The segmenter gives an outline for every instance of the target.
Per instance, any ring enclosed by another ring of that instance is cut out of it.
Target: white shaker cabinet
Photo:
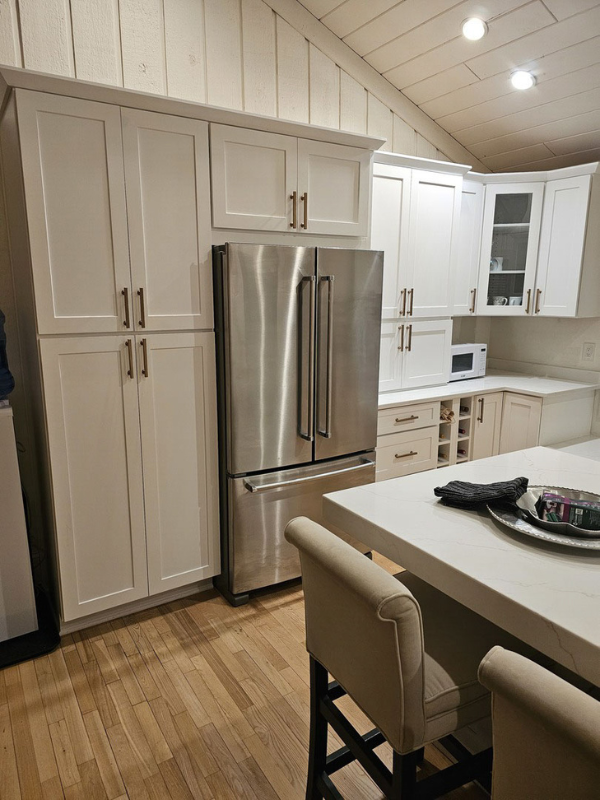
[[[418,317],[450,316],[453,309],[452,289],[458,254],[462,176],[416,170],[412,174],[409,223],[407,315]]]
[[[211,143],[212,192],[213,223],[215,227],[284,232],[292,229],[294,221],[293,207],[296,203],[296,225],[298,217],[297,174],[298,148],[297,139],[289,136],[223,125],[213,125],[210,132]]]
[[[544,182],[527,183],[508,183],[486,184],[485,195],[477,305],[477,313],[486,315],[522,316],[534,313],[534,293],[544,189]]]
[[[148,596],[141,456],[134,340],[123,336],[55,338],[41,340],[40,347],[44,385],[63,618],[68,621]]]
[[[584,175],[575,177],[548,181],[545,188],[535,293],[533,308],[534,314],[545,316],[573,316],[577,315],[583,253],[586,234],[587,215],[590,192],[591,175]]]
[[[229,126],[212,124],[211,129],[211,152],[213,223],[215,227],[239,229],[364,237],[368,232],[369,215],[371,151],[366,149]]]
[[[313,234],[321,234],[364,237],[368,235],[369,221],[369,205],[371,174],[370,168],[372,152],[358,148],[304,139],[298,139],[298,209],[300,230]]]
[[[379,390],[380,392],[421,387],[446,383],[449,377],[450,353],[452,334],[452,322],[449,318],[439,320],[421,320],[392,322],[384,321],[382,325]]]
[[[149,592],[153,594],[211,577],[220,571],[219,548],[216,393],[214,336],[210,333],[170,333],[137,337],[138,379],[143,463]]]
[[[479,258],[483,209],[484,186],[479,182],[464,179],[462,189],[458,253],[454,284],[454,316],[460,316],[474,314],[476,310],[476,301],[479,267]]]
[[[409,168],[386,164],[374,163],[371,233],[370,245],[372,249],[384,251],[384,266],[382,300],[382,316],[383,320],[397,318],[406,315],[406,308],[409,225],[409,212],[411,173]]]
[[[383,319],[410,317],[432,318],[451,316],[454,306],[453,289],[459,250],[462,174],[468,167],[453,165],[458,172],[444,171],[438,162],[439,169],[426,170],[422,168],[424,160],[376,153],[374,166],[371,234],[370,247],[385,251],[382,311]]]
[[[124,157],[133,295],[133,326],[137,329],[161,330],[188,329],[211,329],[213,324],[209,155],[207,122],[124,108],[122,112]]]
[[[494,455],[498,455],[500,446],[500,438],[502,415],[503,391],[474,397],[471,407],[471,423],[472,429],[471,460],[486,458]]]
[[[506,453],[537,446],[538,442],[542,412],[542,398],[509,392],[505,392],[503,402],[499,453]]]
[[[107,104],[22,90],[17,90],[16,97],[25,195],[39,334],[117,332],[125,330],[130,318],[128,302],[131,285],[129,262],[120,109]]]

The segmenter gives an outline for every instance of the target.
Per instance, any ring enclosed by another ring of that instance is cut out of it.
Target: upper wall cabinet
[[[208,124],[204,122],[125,108],[122,112],[124,156],[133,294],[134,326],[141,329],[160,330],[212,328],[213,321],[209,177]]]
[[[544,187],[543,182],[531,183],[516,183],[488,184],[485,189],[485,198],[477,307],[478,313],[522,316],[531,312],[533,300]]]
[[[582,262],[586,230],[586,225],[591,179],[590,174],[575,177],[549,181],[546,185],[543,210],[534,306],[534,314],[550,316],[573,316],[577,315]]]
[[[459,249],[462,173],[449,171],[416,169],[405,166],[404,162],[424,164],[422,159],[397,158],[389,154],[378,154],[374,165],[371,248],[384,250],[383,319],[405,317],[444,317],[452,314],[454,302],[452,290]],[[378,163],[377,158],[386,160]]]
[[[454,316],[474,314],[476,310],[476,299],[478,280],[484,188],[481,183],[475,181],[463,180],[460,220],[460,228],[457,263],[454,284]]]
[[[109,104],[17,90],[17,109],[39,334],[97,333],[136,330],[211,329],[213,324],[211,288],[208,123],[129,109],[122,110]]]
[[[112,105],[28,91],[17,91],[17,106],[38,326],[39,333],[117,332],[124,330],[124,322],[130,318],[128,301],[131,285],[129,262],[120,110]]]
[[[267,231],[356,236],[366,236],[368,232],[371,151],[360,148],[295,138],[290,136],[221,125],[211,125],[211,150],[213,223],[215,227]]]

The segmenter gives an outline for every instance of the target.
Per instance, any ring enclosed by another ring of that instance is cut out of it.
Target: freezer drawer
[[[375,453],[371,452],[360,456],[250,477],[228,478],[230,591],[236,595],[300,576],[300,566],[297,550],[286,541],[283,535],[286,523],[297,516],[306,516],[317,522],[323,523],[322,508],[323,494],[375,481]],[[328,525],[327,527],[364,552],[368,549],[352,540],[341,531]]]

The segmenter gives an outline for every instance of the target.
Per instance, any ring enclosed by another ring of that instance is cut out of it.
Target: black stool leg
[[[310,736],[308,774],[306,796],[306,800],[322,800],[322,794],[318,787],[318,779],[325,772],[327,755],[327,722],[320,711],[320,702],[327,692],[328,686],[328,674],[326,669],[311,656],[310,661]]]
[[[393,766],[392,791],[389,800],[411,800],[415,797],[416,783],[416,771],[420,750],[406,755],[402,755],[394,751],[393,756]]]

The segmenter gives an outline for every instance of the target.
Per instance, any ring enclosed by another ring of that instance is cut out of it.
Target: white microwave
[[[452,345],[451,350],[451,365],[449,382],[476,378],[485,376],[486,372],[487,345],[482,343],[477,344],[473,343]]]

